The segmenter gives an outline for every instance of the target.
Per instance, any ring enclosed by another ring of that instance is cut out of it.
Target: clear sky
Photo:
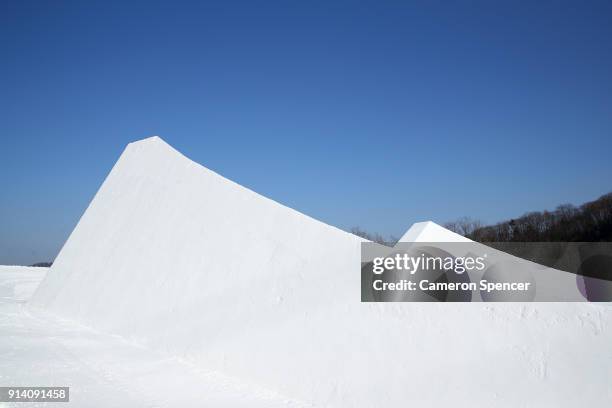
[[[191,158],[241,184],[318,219],[345,229],[354,226],[384,234],[401,235],[413,222],[431,220],[441,223],[463,216],[494,222],[568,202],[578,204],[612,190],[612,2],[579,1],[359,2],[310,1],[187,3],[179,2],[41,2],[4,0],[0,6],[0,263],[29,263],[53,259],[127,142],[157,134]]]

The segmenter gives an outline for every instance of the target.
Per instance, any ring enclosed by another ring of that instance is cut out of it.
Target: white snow
[[[232,384],[247,384],[250,390],[268,390],[272,395],[328,407],[483,406],[603,406],[612,400],[611,310],[608,304],[479,304],[397,303],[369,304],[360,302],[360,238],[317,221],[244,188],[187,159],[158,138],[149,138],[129,145],[81,219],[35,295],[28,313],[55,314],[98,330],[82,355],[72,339],[86,337],[71,325],[61,346],[46,340],[62,327],[45,328],[33,335],[37,344],[14,359],[13,366],[26,365],[34,358],[51,361],[63,346],[89,367],[98,365],[123,387],[140,380],[135,397],[138,402],[142,390],[156,389],[152,405],[171,406],[162,388],[164,367],[153,364],[155,352],[231,379]],[[431,222],[415,226],[404,235],[403,240],[437,241],[461,239]],[[146,357],[130,360],[133,344],[139,344]],[[195,383],[187,383],[185,401],[193,402]],[[20,334],[15,334],[0,351],[20,343]],[[235,391],[219,391],[224,402],[236,397]],[[95,388],[96,378],[92,373],[91,396],[104,390]],[[31,323],[15,323],[0,330],[14,334],[16,325]],[[143,380],[129,379],[143,370]],[[82,398],[77,387],[74,398]]]
[[[153,351],[143,346],[112,335],[106,334],[50,314],[43,311],[26,308],[21,296],[1,296],[0,301],[0,386],[70,386],[70,402],[59,406],[112,408],[116,407],[143,408],[155,407],[164,408],[185,407],[304,408],[312,405],[296,401],[276,393],[194,365],[175,356]],[[0,266],[0,287],[7,288],[22,285],[24,281],[38,285],[43,278],[48,268],[9,267]],[[0,407],[44,407],[54,405],[49,403],[0,403]]]
[[[430,221],[414,223],[413,226],[400,238],[399,242],[471,242],[470,240],[458,234],[448,230]]]
[[[38,267],[16,266],[8,266],[0,265],[0,299],[8,299],[12,302],[24,302],[30,299],[30,298],[47,272],[48,268]]]

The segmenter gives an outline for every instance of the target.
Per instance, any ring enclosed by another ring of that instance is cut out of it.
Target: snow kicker
[[[609,306],[592,304],[360,303],[360,247],[362,239],[325,224],[250,191],[189,160],[155,136],[128,145],[75,228],[33,298],[32,305],[171,354],[244,381],[262,386],[319,406],[362,407],[445,406],[517,406],[521,404],[567,406],[601,405],[612,398],[610,364],[600,363],[612,359],[612,314]],[[420,223],[407,232],[403,240],[462,240],[433,223]]]

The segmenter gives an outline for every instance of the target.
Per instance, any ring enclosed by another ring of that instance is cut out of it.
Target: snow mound
[[[414,223],[413,226],[400,238],[399,242],[472,242],[472,241],[437,224],[430,221]]]
[[[197,365],[319,406],[362,407],[445,406],[572,406],[601,405],[610,400],[612,315],[605,305],[577,304],[486,304],[360,303],[360,238],[320,222],[248,190],[187,159],[157,137],[129,144],[87,209],[34,296],[32,304],[96,328],[180,357]],[[403,240],[436,241],[461,238],[433,223],[419,223],[405,233]]]

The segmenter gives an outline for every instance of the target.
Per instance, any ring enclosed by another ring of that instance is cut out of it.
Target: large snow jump
[[[474,304],[360,303],[360,247],[362,239],[297,212],[226,179],[183,156],[156,136],[129,144],[82,217],[31,301],[33,305],[110,333],[117,334],[225,374],[320,406],[363,407],[443,406],[517,406],[527,400],[539,407],[552,400],[568,406],[597,405],[612,398],[611,365],[598,362],[612,357],[610,348],[612,315],[608,306],[587,304]],[[403,237],[408,240],[452,240],[460,238],[432,223],[417,224]]]

